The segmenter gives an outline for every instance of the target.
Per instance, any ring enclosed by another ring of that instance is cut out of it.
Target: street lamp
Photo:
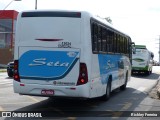
[[[3,10],[4,10],[14,1],[22,1],[20,0],[12,0],[11,2],[7,4]]]

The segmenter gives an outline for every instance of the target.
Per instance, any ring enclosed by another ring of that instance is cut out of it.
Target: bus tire
[[[109,100],[109,99],[111,95],[111,80],[109,80],[106,87],[106,91],[105,96],[104,94],[101,98],[101,100],[105,101]]]
[[[132,69],[131,74],[132,76],[134,73]]]
[[[120,85],[120,90],[126,90],[127,83],[128,79],[128,73],[127,73],[125,78],[125,82],[121,87]]]
[[[150,71],[146,71],[145,73],[146,75],[150,75]]]
[[[12,73],[8,73],[9,78],[10,77],[13,77],[13,74]]]

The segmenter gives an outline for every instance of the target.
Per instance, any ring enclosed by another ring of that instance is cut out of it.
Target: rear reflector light
[[[15,60],[14,63],[14,80],[20,82],[20,78],[18,68],[18,60]]]
[[[87,67],[85,63],[80,63],[79,77],[77,83],[77,85],[82,85],[87,83],[88,81],[88,76]]]
[[[69,88],[72,90],[76,90],[76,88]]]
[[[20,86],[24,86],[26,85],[21,83]]]

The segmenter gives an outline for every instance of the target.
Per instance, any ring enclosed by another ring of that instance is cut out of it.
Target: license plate
[[[54,95],[54,90],[42,90],[41,93],[43,95]]]

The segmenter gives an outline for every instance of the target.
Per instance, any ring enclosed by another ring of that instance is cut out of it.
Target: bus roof
[[[76,13],[81,13],[81,15],[88,16],[88,18],[92,18],[103,24],[108,26],[110,28],[117,32],[126,36],[130,38],[128,34],[125,33],[118,29],[108,22],[103,18],[102,18],[97,15],[95,15],[87,11],[83,11],[73,10],[64,10],[52,9],[54,10],[50,9],[52,10],[30,10],[22,11],[21,13],[21,17],[34,17],[32,15],[32,13],[37,12],[37,13],[40,12],[40,13],[43,12],[57,12],[61,13],[59,12],[65,13],[70,12],[68,13],[73,13],[72,16],[73,17],[77,17],[75,16],[76,14],[74,13],[78,12]],[[31,13],[31,14],[27,14],[27,13]],[[65,16],[64,14],[63,14],[65,18],[66,13]],[[37,15],[39,14],[35,15],[38,17]]]

